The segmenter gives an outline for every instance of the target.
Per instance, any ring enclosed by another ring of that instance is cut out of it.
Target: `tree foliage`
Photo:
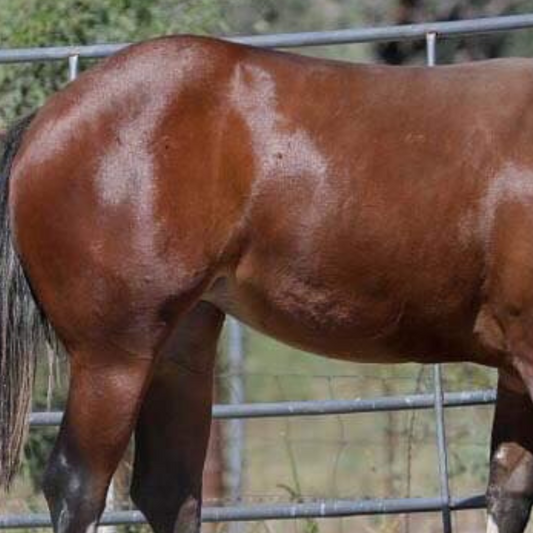
[[[52,2],[39,0],[0,0],[0,19],[10,23],[0,25],[0,44],[4,48],[32,47],[58,45],[78,45],[109,42],[137,41],[157,35],[182,32],[203,33],[220,30],[220,12],[218,4],[210,0],[162,0],[151,2],[143,0],[56,0]],[[1,65],[0,70],[0,122],[5,123],[42,104],[48,95],[62,86],[67,80],[66,62],[42,62],[22,65]]]
[[[470,19],[482,17],[511,15],[531,11],[531,0],[394,0],[365,0],[367,19],[375,23],[400,24],[420,23],[430,21],[450,21]],[[480,36],[449,39],[439,43],[439,62],[447,63],[457,61],[476,60],[515,55],[532,55],[533,45],[525,33],[517,32],[505,32]],[[378,59],[390,64],[423,63],[425,56],[425,43],[421,41],[381,43],[374,46],[374,53]]]

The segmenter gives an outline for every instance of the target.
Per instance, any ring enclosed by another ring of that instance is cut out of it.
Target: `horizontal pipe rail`
[[[202,522],[252,521],[261,520],[340,517],[429,512],[441,511],[444,503],[440,497],[433,498],[374,499],[362,500],[328,500],[288,504],[268,504],[241,506],[215,507],[207,507],[202,510]],[[28,515],[5,515],[0,517],[0,529],[51,527],[49,515],[44,513]],[[147,522],[140,511],[116,511],[103,514],[100,525],[137,524],[143,524]],[[452,499],[449,506],[455,511],[485,508],[485,497],[480,495]]]
[[[523,14],[510,16],[490,17],[469,20],[402,25],[325,31],[248,36],[228,36],[223,38],[230,41],[264,47],[283,48],[303,47],[342,44],[351,44],[384,41],[404,41],[424,38],[428,33],[433,33],[441,37],[448,37],[490,33],[503,31],[533,28],[533,14]],[[108,56],[132,43],[112,43],[91,45],[30,48],[17,48],[0,50],[0,63],[8,63],[59,60],[67,59],[71,56],[78,56],[82,58],[100,58]]]
[[[406,410],[429,409],[434,407],[434,394],[417,394],[402,396],[389,396],[366,399],[309,401],[296,401],[261,403],[215,405],[213,409],[213,417],[217,419],[239,419],[302,416],[319,416],[324,415],[399,411]],[[460,407],[493,404],[496,398],[496,391],[488,390],[453,392],[444,394],[444,407]],[[62,412],[35,412],[30,415],[30,423],[31,427],[57,426],[61,422]]]

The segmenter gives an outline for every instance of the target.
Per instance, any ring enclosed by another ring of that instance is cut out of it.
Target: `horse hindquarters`
[[[201,302],[184,316],[158,356],[158,362],[148,391],[142,405],[135,431],[135,459],[131,492],[133,500],[146,517],[156,533],[192,533],[200,530],[202,476],[211,422],[213,370],[218,339],[224,318],[223,314],[210,304]]]
[[[506,371],[499,370],[498,393],[492,435],[489,485],[487,491],[488,526],[487,533],[522,533],[527,525],[533,500],[533,403],[519,377]]]
[[[499,178],[500,182],[494,185],[493,209],[490,232],[487,239],[487,274],[483,289],[484,302],[478,315],[475,331],[482,346],[497,358],[499,367],[498,395],[492,436],[490,478],[487,493],[489,533],[522,533],[527,524],[533,500],[533,238],[533,208],[529,194],[529,174],[522,176],[510,174]]]
[[[71,353],[71,373],[68,402],[65,415],[45,476],[43,489],[51,512],[55,533],[79,533],[85,531],[94,531],[105,505],[106,495],[111,478],[126,447],[133,429],[141,400],[151,373],[152,358],[134,358],[118,349],[105,354],[108,362],[102,363],[102,351],[81,350]]]
[[[132,496],[157,533],[198,531],[201,505],[201,480],[211,420],[212,376],[216,346],[224,315],[210,304],[198,303],[193,309],[178,317],[165,333],[160,348],[146,353],[121,349],[110,339],[97,347],[79,347],[71,351],[71,377],[66,414],[45,475],[44,488],[56,533],[70,533],[93,530],[103,512],[108,486],[136,425],[136,449]]]

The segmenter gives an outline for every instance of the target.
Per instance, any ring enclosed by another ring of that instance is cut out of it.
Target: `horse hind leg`
[[[211,422],[213,370],[217,343],[224,318],[223,314],[210,304],[201,302],[186,315],[182,317],[174,333],[164,347],[159,357],[150,386],[144,399],[135,430],[135,457],[131,493],[133,501],[143,513],[156,533],[192,533],[200,531],[202,476]]]
[[[478,317],[477,332],[483,345],[493,353],[498,353],[502,358],[502,366],[499,370],[498,391],[493,427],[491,449],[489,482],[487,490],[487,533],[522,533],[527,525],[533,500],[533,381],[528,364],[518,346],[523,346],[522,342],[516,342],[516,328],[511,327],[508,321],[503,323],[495,318],[497,314],[485,307]]]
[[[488,520],[487,533],[522,533],[527,525],[533,500],[533,403],[520,377],[512,371],[500,370],[499,375],[497,400],[492,435],[489,483],[487,491],[487,504]]]
[[[125,354],[114,351],[78,351],[71,355],[71,373],[69,395],[65,416],[45,474],[43,488],[50,510],[55,533],[76,533],[94,531],[105,506],[105,500],[110,480],[129,440],[133,429],[143,394],[151,373],[152,362],[150,358],[132,358],[131,354]]]
[[[483,301],[476,321],[475,332],[485,352],[499,368],[498,396],[494,421],[490,476],[487,494],[488,504],[488,533],[522,533],[527,524],[533,499],[533,277],[533,205],[528,196],[511,196],[498,199],[493,217],[490,235],[486,235],[487,253],[486,262],[487,268],[483,285]],[[509,184],[502,183],[502,190]]]

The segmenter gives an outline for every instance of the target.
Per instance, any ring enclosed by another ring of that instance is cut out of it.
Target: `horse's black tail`
[[[19,121],[5,135],[3,140],[4,150],[0,165],[0,488],[8,488],[18,467],[20,455],[26,432],[34,379],[36,355],[46,349],[50,332],[50,327],[34,298],[31,289],[14,248],[10,224],[9,205],[9,183],[12,164],[25,132],[33,118],[33,114]]]

